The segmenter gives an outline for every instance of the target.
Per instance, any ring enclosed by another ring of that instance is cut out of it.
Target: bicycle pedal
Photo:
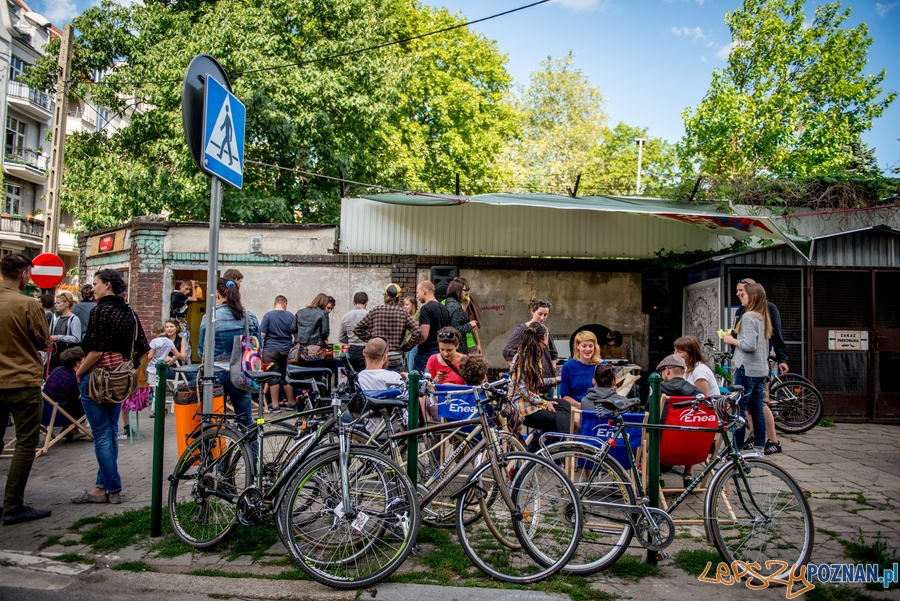
[[[664,560],[669,559],[669,555],[667,552],[663,551],[658,551],[657,554],[659,560]]]

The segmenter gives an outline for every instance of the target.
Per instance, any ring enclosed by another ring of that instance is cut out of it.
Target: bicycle
[[[739,408],[740,389],[727,395],[672,404],[674,408],[690,406],[694,412],[702,405],[713,408],[716,418],[716,427],[658,425],[625,422],[622,415],[637,404],[630,399],[613,404],[605,403],[602,408],[611,413],[610,423],[617,428],[607,441],[584,435],[564,435],[565,441],[546,445],[547,436],[542,437],[542,453],[565,465],[579,491],[585,511],[585,531],[576,556],[565,571],[584,575],[596,573],[615,563],[628,548],[635,533],[640,546],[661,553],[675,537],[675,525],[671,515],[707,476],[711,477],[704,499],[703,519],[707,537],[729,565],[735,560],[759,563],[759,575],[778,577],[777,562],[784,562],[784,567],[804,565],[810,558],[814,540],[813,517],[803,492],[787,472],[775,464],[756,456],[742,455],[736,448],[730,434],[745,423]],[[665,510],[650,507],[626,429],[638,426],[645,429],[718,432],[723,443],[701,473]],[[623,438],[630,464],[630,473],[608,453],[619,436]]]
[[[780,374],[777,365],[769,358],[769,375],[764,389],[767,396],[764,400],[772,412],[777,430],[784,433],[793,434],[804,433],[817,425],[823,416],[824,401],[820,393],[812,382],[800,374],[790,373]],[[716,350],[713,341],[707,340],[703,345],[713,350],[717,383],[721,387],[728,387],[732,381],[732,368],[730,353]]]
[[[301,569],[317,581],[338,588],[360,588],[381,580],[400,566],[412,550],[420,522],[416,494],[406,474],[395,462],[371,449],[350,445],[349,425],[342,420],[347,411],[361,412],[363,407],[397,406],[397,400],[366,399],[351,389],[347,404],[335,396],[329,406],[283,417],[304,423],[306,418],[332,413],[308,435],[297,433],[286,463],[277,460],[274,471],[266,471],[263,384],[280,382],[279,374],[271,372],[244,372],[260,385],[260,402],[255,426],[241,433],[228,423],[232,416],[202,416],[207,425],[181,457],[170,479],[169,512],[177,537],[195,548],[207,548],[224,539],[238,521],[246,525],[264,524],[273,517],[282,540]],[[322,485],[314,497],[307,499],[331,518],[328,530],[341,542],[330,544],[329,557],[315,558],[296,553],[291,536],[277,519],[283,507],[296,507],[296,485],[312,480]],[[323,466],[333,467],[334,477],[330,482],[323,478]],[[328,444],[331,429],[337,429],[338,445]],[[187,489],[186,499],[179,497],[178,488]],[[197,532],[209,535],[198,538]]]

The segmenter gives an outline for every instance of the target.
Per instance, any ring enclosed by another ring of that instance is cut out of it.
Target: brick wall
[[[411,255],[406,256],[394,256],[391,266],[391,282],[401,285],[405,295],[414,294],[417,285],[416,276],[416,257]]]
[[[164,304],[163,300],[164,246],[165,228],[155,224],[149,224],[132,230],[131,245],[130,280],[128,300],[130,305],[137,313],[149,339],[150,335],[149,329],[153,322],[162,321]]]

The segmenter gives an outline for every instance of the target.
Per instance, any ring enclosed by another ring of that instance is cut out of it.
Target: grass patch
[[[73,553],[66,553],[52,558],[55,561],[63,562],[68,563],[79,563],[89,565],[94,565],[94,560],[85,557],[79,554]]]
[[[818,426],[828,428],[832,428],[837,427],[835,423],[832,419],[826,418],[822,418],[819,423]]]
[[[723,561],[719,553],[705,550],[682,550],[674,555],[673,560],[675,566],[691,575],[699,577],[704,571],[710,561],[715,567],[719,562]]]
[[[882,572],[888,568],[892,568],[895,562],[900,562],[900,556],[894,551],[888,549],[887,544],[884,540],[879,539],[870,544],[867,543],[861,533],[856,541],[837,540],[843,547],[847,557],[859,563],[870,564],[878,564]],[[882,584],[876,583],[866,583],[866,590],[885,590]],[[900,588],[898,583],[891,583],[889,590]]]
[[[93,528],[81,534],[81,542],[91,547],[94,552],[101,553],[106,553],[117,550],[136,543],[148,536],[151,526],[150,507],[128,511],[118,515],[83,518],[74,524],[72,528],[76,530],[87,524],[95,524]]]
[[[193,548],[189,547],[180,541],[175,535],[170,533],[163,536],[151,544],[150,550],[155,553],[158,557],[169,558],[177,557],[186,553],[195,551]],[[167,526],[163,529],[168,530],[168,522],[166,522]]]
[[[43,543],[39,546],[39,550],[42,550],[48,547],[56,545],[61,544],[62,535],[52,535],[47,537]]]
[[[232,597],[231,595],[215,593],[209,593],[206,595],[210,598],[215,599],[231,599]]]
[[[201,569],[193,571],[187,573],[187,575],[232,578],[247,578],[273,580],[312,580],[304,573],[298,569],[291,570],[276,574],[257,574],[246,572],[233,572],[211,569]]]
[[[277,543],[280,539],[275,528],[270,525],[265,525],[258,527],[247,527],[238,525],[222,546],[229,549],[231,553],[226,557],[226,561],[232,561],[240,556],[247,555],[251,556],[255,562],[264,556],[267,550]]]
[[[112,570],[120,571],[141,572],[154,572],[158,570],[152,566],[142,561],[128,561],[130,562],[125,562],[112,566]]]
[[[857,493],[856,497],[853,499],[855,500],[857,504],[859,504],[863,505],[867,503],[867,500],[865,496],[861,493]]]
[[[805,594],[804,601],[876,601],[876,599],[866,594],[859,590],[840,586],[816,584],[814,589]]]
[[[640,556],[629,554],[625,554],[615,563],[605,570],[606,575],[637,582],[644,578],[654,576],[661,576],[658,566],[646,563]]]

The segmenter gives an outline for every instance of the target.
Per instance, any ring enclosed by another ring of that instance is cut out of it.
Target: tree
[[[633,127],[621,122],[612,129],[607,128],[604,133],[602,144],[594,151],[598,167],[596,171],[587,172],[582,179],[582,188],[585,194],[592,193],[607,195],[635,195],[638,156],[637,138],[645,138],[641,159],[641,189],[640,194],[650,196],[666,195],[670,187],[675,184],[679,172],[674,145],[663,139],[649,136],[647,128]]]
[[[541,69],[531,73],[529,88],[520,91],[520,97],[511,97],[510,102],[522,117],[522,133],[508,145],[498,162],[498,169],[503,175],[503,186],[509,189],[536,192],[554,192],[565,193],[566,186],[573,186],[578,174],[595,169],[599,163],[597,153],[606,129],[605,100],[598,89],[582,71],[574,66],[574,53],[555,60],[550,57],[541,62]]]
[[[864,75],[871,38],[865,23],[853,28],[842,27],[851,9],[841,10],[839,1],[818,6],[810,24],[803,10],[804,0],[744,0],[742,8],[725,16],[731,32],[732,46],[726,68],[713,71],[711,87],[695,110],[686,109],[683,114],[686,132],[679,149],[682,168],[690,172],[696,168],[714,178],[766,176],[787,177],[834,174],[843,171],[851,161],[853,144],[897,97],[893,91],[882,97],[883,70],[876,75]]]
[[[63,209],[76,213],[84,227],[111,225],[137,215],[163,213],[176,220],[208,220],[208,182],[193,165],[183,139],[180,110],[182,77],[189,60],[198,53],[215,55],[229,73],[235,93],[247,106],[245,159],[286,167],[358,180],[402,186],[407,182],[437,182],[440,170],[483,173],[504,131],[507,112],[496,108],[509,80],[500,53],[484,38],[466,33],[454,34],[454,63],[441,65],[435,60],[440,36],[338,58],[309,62],[424,33],[424,27],[458,21],[444,12],[426,10],[412,0],[273,0],[261,3],[232,0],[151,0],[125,7],[106,0],[72,20],[78,32],[70,95],[90,95],[96,103],[124,113],[141,98],[147,109],[133,113],[131,125],[108,138],[102,133],[70,136],[62,197]],[[226,221],[283,221],[336,222],[339,216],[339,190],[336,182],[247,163],[243,191],[226,187],[222,214]],[[30,84],[47,89],[55,79],[56,41],[28,76]],[[439,84],[453,88],[456,112],[469,118],[447,118],[437,97]],[[93,82],[95,72],[107,73],[99,84]],[[432,81],[432,90],[423,93],[422,81]],[[278,67],[304,62],[303,66]]]

